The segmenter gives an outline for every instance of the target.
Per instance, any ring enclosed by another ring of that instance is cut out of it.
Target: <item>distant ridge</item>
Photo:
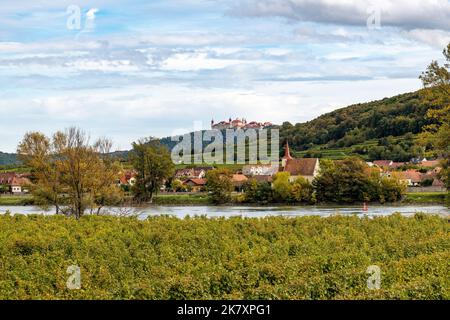
[[[6,153],[4,153],[0,151],[0,165],[13,165],[18,164],[20,163],[18,159],[16,154]]]

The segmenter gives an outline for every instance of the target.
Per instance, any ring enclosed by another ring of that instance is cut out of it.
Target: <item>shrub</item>
[[[278,217],[244,219],[239,217],[210,219],[203,217],[181,219],[165,216],[151,217],[143,221],[133,218],[102,216],[84,216],[79,221],[61,216],[0,216],[0,299],[450,299],[450,284],[448,276],[448,262],[450,258],[449,224],[446,218],[421,214],[414,217],[393,216],[370,218],[350,216],[284,218]],[[380,266],[382,273],[381,290],[367,289],[367,268],[370,264]],[[72,264],[81,268],[81,290],[67,290],[66,283],[68,276],[66,270]]]

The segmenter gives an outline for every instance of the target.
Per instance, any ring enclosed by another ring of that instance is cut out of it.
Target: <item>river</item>
[[[423,212],[427,214],[435,214],[443,216],[450,216],[450,209],[441,205],[369,205],[367,211],[364,211],[362,206],[357,206],[150,206],[135,208],[108,208],[108,213],[116,215],[137,215],[140,219],[144,219],[149,216],[168,215],[183,218],[189,215],[190,217],[204,215],[208,217],[230,217],[234,216],[251,217],[282,216],[287,216],[291,217],[300,216],[322,216],[324,217],[338,214],[342,215],[373,216],[385,216],[397,212],[405,216],[411,216],[418,212]],[[13,214],[35,214],[54,215],[54,210],[44,211],[38,207],[28,206],[0,206],[0,214],[4,214],[7,210]]]

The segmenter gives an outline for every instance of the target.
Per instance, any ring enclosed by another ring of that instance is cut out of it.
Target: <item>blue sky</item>
[[[144,136],[165,136],[192,129],[194,122],[201,121],[206,128],[211,119],[220,120],[230,117],[244,117],[250,120],[281,122],[303,122],[336,108],[419,89],[421,85],[418,76],[432,59],[440,59],[442,49],[450,40],[450,2],[446,0],[361,0],[357,1],[347,0],[215,0],[117,1],[97,0],[85,1],[15,0],[0,4],[0,146],[1,151],[14,152],[17,144],[26,131],[39,130],[48,134],[74,124],[97,136],[111,136],[117,149],[129,148],[130,142]],[[81,8],[80,30],[68,28],[68,20],[73,22],[69,6]]]

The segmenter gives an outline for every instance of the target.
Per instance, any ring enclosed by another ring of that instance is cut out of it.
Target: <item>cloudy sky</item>
[[[83,128],[94,136],[112,137],[118,150],[129,148],[130,142],[144,136],[164,136],[192,128],[196,121],[208,126],[211,119],[219,120],[235,117],[278,123],[307,121],[325,112],[354,103],[368,101],[420,89],[418,76],[432,59],[440,59],[443,46],[450,41],[450,2],[446,0],[219,0],[92,0],[88,1],[17,0],[0,2],[0,151],[14,152],[18,141],[26,131],[37,130],[47,133],[73,125]]]

